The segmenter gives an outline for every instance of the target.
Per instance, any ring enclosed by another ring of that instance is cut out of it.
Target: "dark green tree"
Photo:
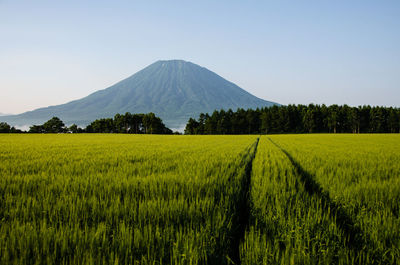
[[[304,127],[308,133],[313,133],[316,127],[315,118],[315,113],[314,108],[310,106],[305,112],[303,117],[303,121]]]
[[[98,119],[94,121],[90,124],[90,129],[88,128],[87,127],[86,131],[90,131],[89,130],[94,133],[111,133],[116,132],[116,130],[114,126],[114,122],[112,118],[101,118],[103,119]]]
[[[310,104],[309,106],[303,105],[275,106],[254,110],[250,109],[237,109],[236,113],[231,110],[226,111],[222,110],[213,112],[210,116],[204,113],[200,114],[199,120],[190,119],[186,131],[187,134],[246,134],[269,133],[359,133],[400,132],[400,109],[396,108],[374,107],[367,106],[351,107],[347,105],[340,106],[336,105],[327,106]]]
[[[69,132],[74,133],[78,133],[79,131],[78,126],[76,124],[72,124],[68,129]]]
[[[187,134],[190,134],[195,135],[193,134],[198,134],[198,130],[200,123],[195,120],[196,119],[190,118],[187,123],[184,131],[186,135]]]
[[[65,131],[65,126],[63,122],[57,117],[54,117],[52,118],[43,124],[43,128],[46,134],[47,133],[61,133]]]
[[[10,133],[11,131],[11,126],[8,124],[4,122],[0,122],[0,133]]]
[[[31,133],[44,133],[46,132],[43,126],[44,125],[35,125],[31,126],[28,132]]]
[[[400,132],[400,127],[399,129],[400,123],[400,111],[393,108],[391,108],[387,111],[389,111],[388,118],[388,126],[391,133],[393,133]]]

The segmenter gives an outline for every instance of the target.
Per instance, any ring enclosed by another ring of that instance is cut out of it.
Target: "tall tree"
[[[4,122],[0,122],[0,133],[10,133],[11,129],[11,126],[8,124]]]
[[[313,106],[311,104],[307,110],[306,108],[303,118],[304,129],[305,128],[307,132],[312,133],[313,133],[316,127],[315,118],[315,111]]]
[[[78,133],[79,131],[78,126],[76,124],[72,124],[68,129],[69,132],[72,133]]]
[[[43,127],[46,133],[61,133],[65,131],[65,125],[62,120],[61,121],[58,117],[54,117],[52,118],[43,124]]]

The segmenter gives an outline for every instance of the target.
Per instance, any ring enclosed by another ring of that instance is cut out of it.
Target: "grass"
[[[1,137],[0,194],[1,202],[0,255],[2,264],[58,264],[63,263],[86,264],[169,264],[226,263],[232,255],[233,236],[238,226],[235,219],[237,203],[240,199],[243,180],[246,176],[245,167],[251,161],[249,155],[254,152],[256,136],[234,137],[199,137],[104,135],[11,135]]]
[[[251,218],[250,225],[241,248],[241,257],[244,264],[341,264],[350,250],[346,246],[345,235],[335,223],[334,217],[325,201],[316,193],[309,193],[305,183],[284,153],[267,138],[263,137],[260,142],[257,155],[254,161],[251,179]]]
[[[400,259],[400,223],[399,214],[400,184],[400,135],[286,135],[258,136],[164,136],[142,135],[0,135],[0,264],[397,264]]]
[[[352,245],[358,244],[360,260],[364,262],[375,263],[395,264],[400,258],[400,224],[399,211],[400,191],[400,143],[399,135],[341,135],[334,137],[327,135],[298,135],[289,138],[285,136],[270,137],[276,142],[300,165],[305,173],[312,177],[334,204],[341,208],[341,218],[346,217],[356,238]]]

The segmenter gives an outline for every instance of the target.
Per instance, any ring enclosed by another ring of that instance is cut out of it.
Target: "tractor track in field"
[[[257,149],[260,138],[258,138],[254,144],[255,145],[254,150],[251,155],[249,153],[250,159],[246,162],[245,169],[245,176],[242,181],[242,191],[239,197],[239,203],[234,220],[236,229],[233,234],[231,245],[229,251],[229,256],[232,262],[237,265],[241,264],[240,255],[240,245],[244,240],[245,232],[248,227],[249,223],[250,211],[250,188],[251,184],[252,164],[257,152]]]
[[[373,241],[359,228],[355,224],[350,216],[345,211],[343,206],[339,203],[332,200],[327,192],[323,190],[319,183],[315,180],[315,176],[304,169],[294,158],[289,152],[276,143],[270,138],[268,136],[268,140],[285,154],[295,169],[295,171],[304,185],[306,192],[311,196],[316,195],[321,201],[322,206],[325,211],[331,210],[329,216],[331,217],[339,229],[343,231],[348,238],[345,242],[346,246],[361,254],[361,251],[365,248],[371,248],[375,249]],[[382,257],[382,253],[374,253],[373,259],[379,264]]]

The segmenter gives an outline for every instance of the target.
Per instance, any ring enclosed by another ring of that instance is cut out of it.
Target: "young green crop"
[[[317,193],[309,193],[307,185],[301,178],[291,162],[280,149],[265,137],[261,137],[256,157],[253,162],[253,169],[251,177],[251,219],[240,249],[242,264],[351,264],[353,255],[352,250],[347,248],[345,233],[336,225],[334,213],[330,211],[330,205]]]
[[[228,264],[234,255],[235,237],[238,227],[238,205],[244,195],[243,182],[247,177],[246,169],[255,150],[256,136],[231,137],[159,136],[137,135],[6,135],[0,137],[0,260],[2,264],[181,264],[215,263]]]
[[[400,259],[400,222],[399,215],[400,185],[400,135],[284,135],[262,136],[259,142],[257,136],[178,136],[81,134],[77,135],[0,135],[0,264],[252,264],[397,264]]]
[[[310,175],[333,202],[342,209],[342,213],[348,222],[350,236],[357,236],[358,250],[359,257],[364,263],[395,264],[400,260],[400,219],[399,215],[400,187],[400,135],[380,135],[308,135],[274,136],[270,138],[284,149],[301,168],[303,173]]]

